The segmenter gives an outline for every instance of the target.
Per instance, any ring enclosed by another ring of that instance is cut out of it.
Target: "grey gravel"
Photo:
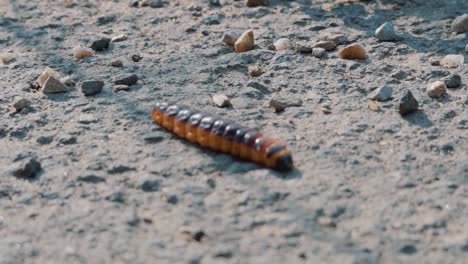
[[[369,94],[367,98],[371,100],[373,100],[383,102],[388,100],[392,97],[393,89],[393,88],[387,85],[386,85],[379,87]]]
[[[383,41],[395,41],[399,39],[399,36],[395,33],[393,24],[391,23],[393,22],[386,22],[378,28],[377,28],[375,32],[375,36],[378,40]]]
[[[0,66],[0,205],[0,263],[411,263],[463,263],[468,247],[465,233],[467,204],[468,142],[467,90],[468,66],[448,68],[430,64],[430,58],[442,60],[447,54],[465,55],[466,33],[454,34],[449,24],[468,9],[468,2],[459,0],[291,1],[272,0],[268,6],[247,7],[245,1],[219,1],[222,6],[212,6],[209,1],[164,1],[163,8],[131,8],[128,1],[36,1],[16,0],[0,6],[0,53],[15,54],[16,60]],[[262,132],[288,146],[294,160],[295,170],[283,173],[193,144],[156,125],[150,116],[156,102],[176,102]],[[34,82],[46,66],[58,71],[62,82],[65,75],[76,82],[66,93],[43,94]],[[249,29],[255,30],[255,49],[240,54],[221,42],[222,33],[230,31],[240,34]],[[425,94],[427,85],[453,74],[460,75],[462,84],[436,100]],[[116,39],[108,49],[84,60],[77,60],[72,57],[74,47],[87,46],[100,36]],[[32,157],[41,164],[41,169],[30,181],[13,176],[11,168]],[[369,56],[368,60],[356,62],[339,58],[337,51],[353,43],[362,44]],[[375,29],[391,20],[404,41],[380,42],[374,35]],[[272,52],[265,48],[279,38],[288,38],[295,44],[306,46],[304,54],[295,50]],[[275,112],[268,102],[274,95],[301,100],[303,105]],[[419,102],[411,114],[399,115],[400,98],[408,88]],[[328,53],[328,59],[317,59],[311,54],[313,45],[322,41],[334,41],[338,47]],[[79,85],[86,80],[101,80],[107,85],[97,96],[84,96]],[[369,92],[384,85],[394,88],[392,98],[383,102],[367,100]],[[123,85],[128,91],[113,92],[116,76],[132,74],[139,76],[136,86]],[[26,115],[16,114],[13,105],[18,97],[29,100],[34,108]],[[224,94],[229,96],[233,107],[219,108],[210,103],[210,95]],[[145,180],[160,181],[159,190],[146,192],[140,188]],[[203,24],[205,17],[217,15],[220,25]],[[75,137],[77,143],[66,145],[59,142],[64,137]],[[114,59],[123,61],[123,67],[110,66]],[[251,75],[248,69],[256,66],[262,70]],[[135,63],[131,56],[137,54],[144,58]]]
[[[312,53],[313,56],[317,58],[326,58],[328,57],[327,53],[325,49],[316,47],[317,48],[313,48]]]

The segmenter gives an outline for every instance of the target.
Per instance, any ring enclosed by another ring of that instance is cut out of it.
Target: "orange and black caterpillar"
[[[179,104],[157,103],[152,112],[152,118],[156,123],[193,143],[197,143],[203,147],[206,147],[216,151],[224,152],[243,159],[249,160],[280,171],[287,171],[293,169],[293,164],[292,157],[287,147],[274,139],[266,137],[257,131],[252,129],[246,128],[224,119],[200,112]]]

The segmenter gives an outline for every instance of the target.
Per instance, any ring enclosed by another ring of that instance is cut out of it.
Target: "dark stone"
[[[155,133],[150,133],[145,135],[143,138],[145,142],[150,143],[156,143],[161,142],[164,138],[160,133],[154,132]]]
[[[139,3],[139,0],[130,0],[129,5],[129,7],[138,7]]]
[[[39,172],[40,172],[42,168],[40,162],[33,158],[28,158],[20,161],[16,164],[15,163],[15,168],[14,168],[12,173],[14,177],[25,179],[31,179],[37,176]]]
[[[45,145],[50,144],[53,140],[53,136],[41,136],[37,138],[36,142],[40,144]]]
[[[152,0],[149,4],[150,7],[153,8],[162,8],[164,6],[164,2],[161,0]]]
[[[121,192],[122,191],[118,191],[114,193],[107,197],[106,196],[106,200],[113,202],[120,203],[125,203],[125,193]]]
[[[96,24],[99,26],[114,22],[117,18],[117,16],[115,15],[104,15],[106,16],[102,16],[97,19]]]
[[[81,89],[84,95],[86,96],[90,96],[95,95],[101,92],[104,86],[104,82],[103,81],[93,80],[85,80],[87,81],[83,81],[81,85]]]
[[[98,39],[92,42],[90,48],[96,51],[103,51],[108,49],[111,40],[112,39],[103,37],[103,38]]]
[[[137,54],[135,54],[131,56],[132,61],[137,62],[138,62],[143,59],[143,57]]]
[[[142,183],[141,188],[144,192],[156,192],[160,190],[160,180],[153,180],[147,179],[149,180],[146,180]]]
[[[133,168],[123,165],[118,165],[113,167],[107,171],[110,174],[119,174],[130,171],[135,170],[135,168]]]
[[[399,112],[401,115],[405,115],[413,112],[417,110],[419,105],[418,101],[416,100],[410,90],[406,89],[403,93],[399,100]]]
[[[400,252],[404,254],[411,255],[415,254],[417,251],[416,247],[413,245],[406,245],[400,248]]]
[[[114,78],[114,84],[119,85],[125,85],[130,86],[136,84],[138,81],[138,76],[135,74],[123,74],[125,75],[120,75]]]
[[[203,230],[199,230],[195,232],[192,237],[195,241],[200,242],[206,235]]]
[[[83,176],[79,176],[77,179],[78,181],[90,183],[96,183],[105,182],[105,179],[101,177],[91,174],[89,175]]]
[[[457,74],[452,74],[444,78],[443,79],[444,83],[446,84],[447,88],[456,88],[462,85],[461,77]]]
[[[178,197],[175,195],[171,195],[169,196],[168,196],[166,201],[168,202],[166,203],[173,204],[177,204],[178,202]]]
[[[77,142],[77,138],[73,136],[64,136],[59,139],[59,143],[64,144],[62,145],[67,145],[76,144]]]

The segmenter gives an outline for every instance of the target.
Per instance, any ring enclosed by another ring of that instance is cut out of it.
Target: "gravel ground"
[[[244,1],[153,1],[153,7],[129,7],[129,1],[82,0],[1,0],[0,5],[0,49],[4,62],[0,69],[0,263],[403,263],[462,263],[468,258],[468,71],[466,67],[447,68],[436,63],[450,53],[467,57],[468,33],[453,34],[450,24],[468,10],[468,0],[270,1],[269,6],[247,7]],[[293,154],[296,170],[283,174],[194,146],[161,129],[151,121],[150,112],[156,101],[175,101],[255,127],[286,142]],[[312,47],[319,41],[334,39],[338,47],[325,52],[315,48],[313,55],[292,50],[272,51],[266,48],[280,38],[288,38],[295,46]],[[256,47],[239,54],[220,40],[225,31],[240,33],[254,29]],[[37,77],[49,66],[61,75],[56,78],[69,86],[69,92],[45,93],[38,91]],[[105,37],[109,39],[125,33],[127,39],[114,42],[91,57],[78,60],[72,56],[77,46],[90,47],[94,40]],[[339,50],[352,43],[360,43],[368,54],[367,60],[346,60],[339,57]],[[430,97],[426,90],[433,82],[456,78],[461,75],[461,86],[442,90],[442,96]],[[373,34],[384,22],[392,22],[399,37],[392,42],[380,42]],[[398,112],[399,101],[408,89],[419,103],[419,109],[403,116]],[[369,101],[368,94],[384,85],[391,87],[393,94],[383,102]],[[217,94],[229,96],[232,107],[219,108],[210,104],[210,96]],[[272,96],[295,105],[277,113],[269,106]],[[137,74],[137,84],[115,86],[116,80]],[[248,66],[259,66],[264,72],[260,77],[249,77]],[[88,83],[85,97],[81,84],[86,81],[103,81]]]

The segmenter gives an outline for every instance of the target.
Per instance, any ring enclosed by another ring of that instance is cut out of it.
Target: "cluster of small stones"
[[[266,47],[268,50],[279,51],[295,50],[300,53],[311,53],[315,58],[325,59],[328,57],[327,53],[336,49],[339,45],[343,44],[343,37],[339,38],[338,37],[332,40],[327,40],[321,41],[312,46],[295,45],[293,41],[287,38],[280,38]],[[221,42],[229,46],[234,46],[234,50],[239,53],[249,51],[255,47],[254,31],[251,29],[246,31],[239,36],[237,32],[231,31],[226,31],[222,37]],[[369,57],[364,46],[359,43],[352,43],[340,49],[338,55],[341,59],[350,60],[367,60]],[[375,111],[380,110],[380,105],[375,101],[384,102],[392,98],[393,89],[389,86],[383,86],[370,93],[367,99],[371,100],[368,105],[369,109]],[[375,37],[378,41],[385,42],[392,42],[404,40],[402,36],[396,33],[392,22],[386,22],[376,29],[375,33]],[[401,115],[405,115],[414,112],[418,109],[419,103],[414,97],[410,90],[406,90],[400,95],[399,102],[398,111]],[[440,65],[449,68],[453,68],[462,67],[464,63],[464,56],[453,54],[445,56],[443,59],[433,59],[432,65]],[[444,95],[447,87],[444,82],[440,81],[430,84],[427,90],[427,95],[432,98],[438,98]],[[468,15],[463,15],[455,20],[452,25],[452,31],[456,33],[462,33],[467,31]],[[282,103],[275,98],[271,98],[269,105],[277,112],[281,112],[288,107],[297,106],[301,106],[303,103],[293,102]],[[258,67],[249,67],[248,74],[251,77],[259,77],[264,72]],[[252,7],[269,5],[267,1],[247,1],[247,6]],[[462,84],[452,85],[452,88],[459,87]],[[285,101],[292,100],[288,97]],[[328,110],[323,112],[329,114]]]
[[[364,61],[370,59],[364,45],[358,42],[350,43],[346,35],[339,35],[315,42],[309,45],[300,44],[289,38],[281,37],[265,47],[256,46],[254,29],[249,29],[242,32],[231,30],[224,32],[221,38],[221,42],[230,47],[237,53],[248,52],[256,48],[265,49],[276,52],[295,52],[306,55],[310,54],[317,59],[327,59],[330,53],[338,49],[337,56],[344,60]],[[47,66],[36,81],[40,91],[44,93],[60,93],[74,91],[69,88],[78,83],[83,96],[94,96],[102,92],[106,84],[106,80],[92,79],[74,80]],[[127,35],[121,34],[110,37],[102,36],[92,39],[88,45],[82,45],[75,47],[72,51],[72,56],[79,61],[85,60],[109,51],[111,44],[129,39]],[[426,93],[429,98],[440,98],[447,94],[448,88],[456,88],[462,86],[460,75],[453,74],[440,80],[427,84]],[[394,95],[394,88],[390,85],[383,85],[368,94],[368,109],[374,111],[382,110],[380,104],[391,100]],[[279,113],[290,107],[302,107],[303,101],[299,98],[295,98],[285,94],[273,94],[270,98],[268,104],[274,111]],[[419,104],[410,89],[405,89],[399,94],[397,110],[401,115],[406,115],[418,110]],[[395,42],[404,40],[404,37],[396,32],[395,27],[391,20],[379,26],[374,33],[375,39],[380,42]],[[435,66],[439,66],[451,69],[464,66],[464,55],[458,54],[449,54],[442,58],[431,58],[430,63]],[[114,91],[129,91],[130,87],[138,82],[138,76],[134,74],[120,74],[110,81]],[[464,14],[453,21],[450,28],[453,34],[462,34],[468,32],[468,15]],[[145,7],[162,8],[166,3],[160,0],[130,0],[129,7]],[[32,102],[23,98],[18,98],[13,105],[15,110],[14,114],[19,113],[25,114],[33,111]],[[230,98],[224,94],[216,94],[210,97],[211,105],[222,108],[232,106]],[[256,78],[266,73],[268,69],[258,65],[248,67],[247,75],[252,78]],[[262,0],[247,0],[244,4],[248,7],[255,7],[268,6],[270,1]],[[0,53],[0,62],[4,65],[16,60],[16,55],[9,53]],[[125,67],[121,59],[110,60],[109,66],[117,68]],[[330,103],[322,103],[321,107],[323,114],[332,114]],[[187,9],[197,12],[201,11],[198,5],[193,4]],[[138,62],[145,58],[136,54],[131,57],[134,62]],[[210,4],[216,6],[220,5],[220,1],[210,1]],[[466,49],[468,53],[468,44]],[[106,23],[103,19],[102,23]]]

